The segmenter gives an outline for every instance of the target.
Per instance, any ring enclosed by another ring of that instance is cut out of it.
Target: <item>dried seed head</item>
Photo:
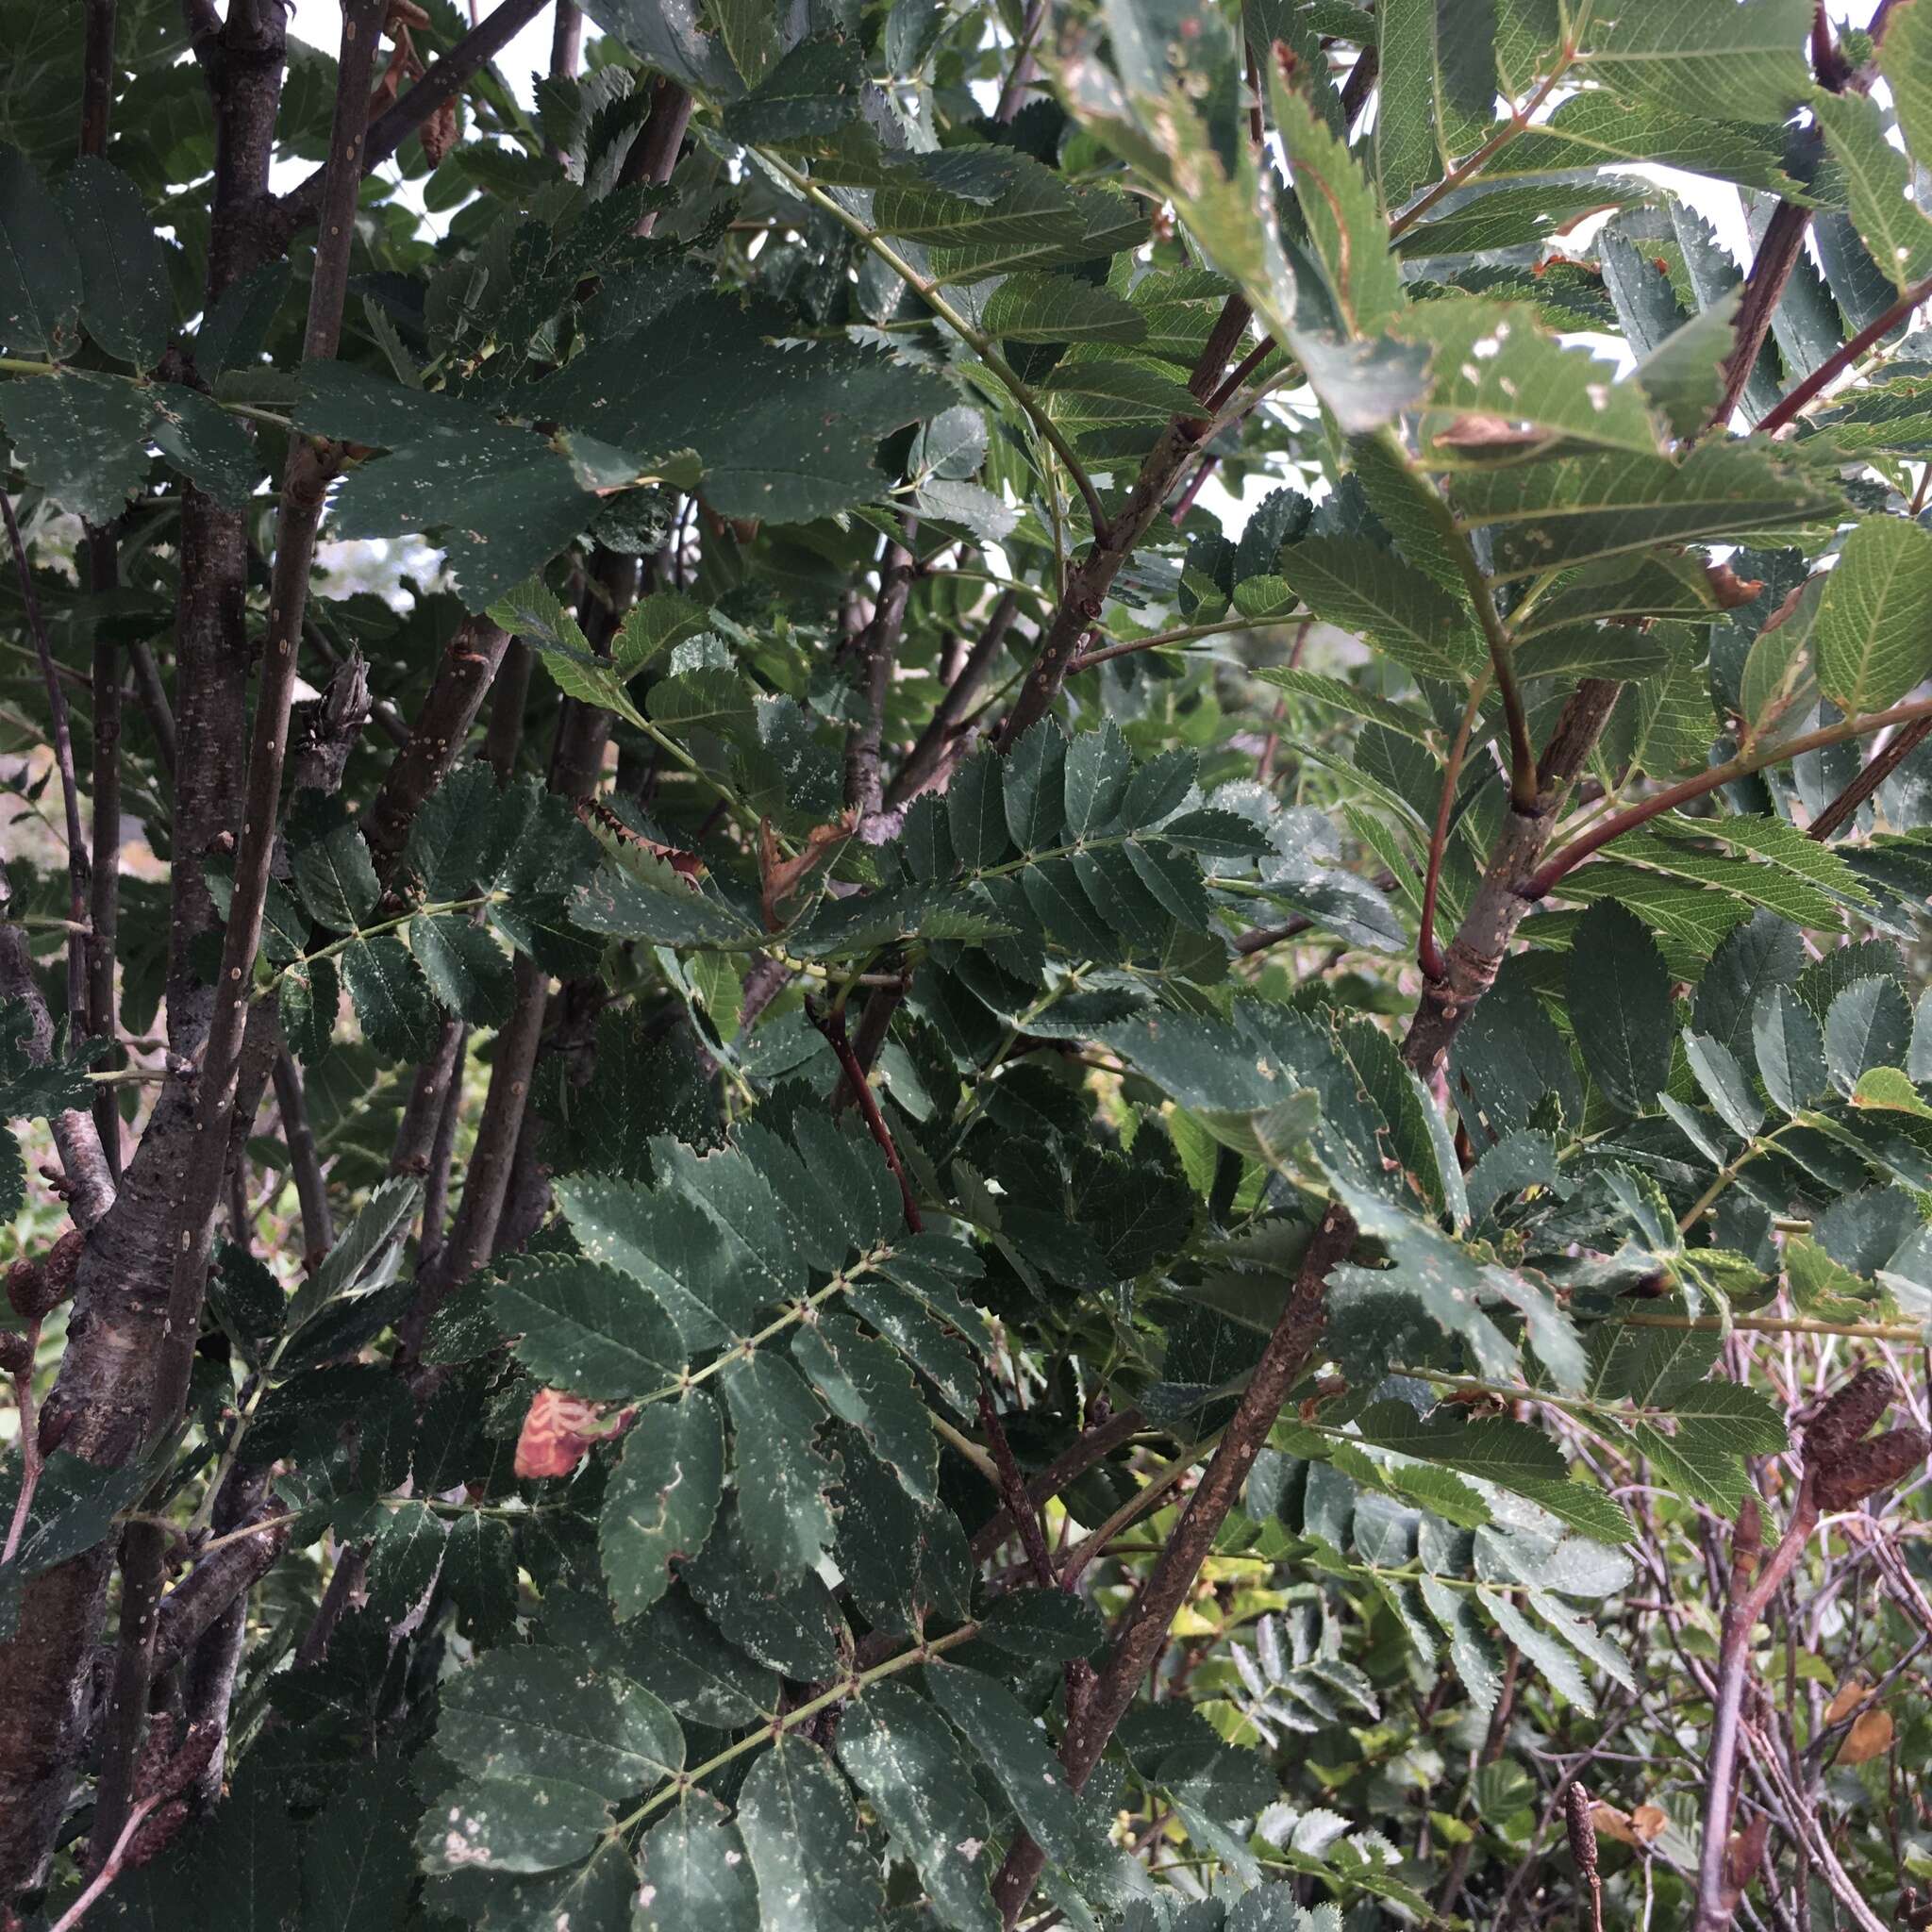
[[[425,157],[433,167],[439,165],[458,142],[458,121],[456,100],[452,98],[443,102],[418,128],[418,137]]]
[[[1589,1880],[1596,1874],[1598,1858],[1596,1831],[1590,1794],[1580,1781],[1572,1781],[1565,1792],[1566,1826],[1572,1856],[1580,1873]]]
[[[1728,1912],[1734,1912],[1762,1862],[1768,1833],[1769,1820],[1766,1814],[1759,1812],[1753,1815],[1743,1827],[1730,1838],[1726,1844],[1723,1867],[1723,1890]]]
[[[1873,1367],[1861,1371],[1824,1403],[1803,1431],[1807,1464],[1822,1477],[1838,1456],[1861,1441],[1898,1395],[1898,1384],[1888,1370]]]
[[[200,1779],[223,1741],[224,1732],[221,1724],[208,1720],[191,1725],[181,1745],[157,1780],[157,1794],[175,1796],[186,1790]]]
[[[1852,1507],[1878,1491],[1890,1487],[1923,1464],[1932,1453],[1932,1437],[1913,1426],[1890,1430],[1870,1440],[1852,1442],[1814,1474],[1814,1494],[1821,1509],[1840,1510]]]
[[[158,1806],[136,1829],[123,1860],[125,1867],[137,1868],[145,1864],[166,1848],[190,1815],[186,1799],[175,1796]]]
[[[18,1377],[29,1374],[33,1364],[34,1351],[27,1336],[18,1331],[0,1332],[0,1373],[9,1377]]]
[[[152,1718],[136,1761],[132,1793],[137,1800],[160,1795],[165,1773],[175,1754],[178,1724],[175,1713],[164,1711]]]
[[[84,1238],[78,1229],[69,1229],[40,1260],[25,1259],[15,1263],[8,1274],[8,1297],[12,1307],[24,1320],[32,1321],[42,1318],[71,1293],[84,1248]]]

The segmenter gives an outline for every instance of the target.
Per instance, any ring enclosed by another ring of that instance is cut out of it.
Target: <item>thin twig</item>
[[[1078,1439],[1027,1483],[1024,1491],[1029,1506],[1036,1508],[1077,1479],[1084,1473],[1125,1442],[1145,1426],[1145,1416],[1137,1408],[1119,1411],[1084,1431]],[[985,1562],[1014,1530],[1016,1521],[1003,1505],[1001,1510],[975,1533],[971,1542],[974,1562]]]
[[[1932,733],[1932,718],[1924,718],[1900,729],[1878,750],[1842,791],[1819,815],[1808,829],[1808,837],[1820,842],[1827,841],[1849,821],[1897,769]],[[1927,465],[1927,474],[1932,475],[1932,464]]]
[[[1486,692],[1485,680],[1477,678],[1467,702],[1446,764],[1428,853],[1419,926],[1418,959],[1422,972],[1430,981],[1441,981],[1446,969],[1435,937],[1435,916],[1454,804],[1470,737]]]
[[[1845,720],[1761,749],[1753,749],[1663,790],[1605,820],[1548,858],[1522,887],[1523,896],[1533,901],[1544,897],[1584,858],[1631,829],[1739,778],[1818,750],[1900,724],[1908,724],[1932,717],[1932,700],[1917,700],[1897,705],[1882,712]]]
[[[143,1799],[132,1806],[110,1848],[87,1884],[69,1907],[50,1928],[48,1932],[72,1932],[104,1891],[121,1875],[124,1860],[137,1831],[159,1801],[156,1799]]]
[[[550,4],[552,0],[505,0],[486,19],[428,67],[417,83],[368,124],[360,144],[360,172],[367,173],[393,156],[407,138],[453,98]],[[316,170],[274,204],[270,214],[277,241],[284,246],[297,229],[320,216],[324,208],[327,166]]]
[[[1789,425],[1808,404],[1895,326],[1906,320],[1932,295],[1932,276],[1916,283],[1876,319],[1846,341],[1783,397],[1756,426],[1758,434],[1770,435]]]
[[[827,1041],[857,1100],[869,1132],[883,1155],[901,1192],[903,1216],[910,1233],[923,1233],[923,1219],[916,1197],[866,1074],[847,1039],[841,1008],[824,1009],[815,999],[808,996],[804,1008],[810,1022]]]
[[[1759,1511],[1750,1499],[1738,1521],[1727,1600],[1724,1615],[1717,1673],[1717,1698],[1712,1720],[1698,1881],[1695,1932],[1721,1932],[1733,1913],[1727,1898],[1725,1865],[1735,1808],[1740,1719],[1749,1670],[1749,1646],[1753,1627],[1798,1557],[1819,1520],[1812,1474],[1807,1472],[1800,1486],[1791,1518],[1776,1548],[1760,1567]]]
[[[1047,12],[1046,0],[1033,0],[1015,43],[1014,57],[992,117],[996,123],[1008,124],[1015,118],[1030,78],[1033,63],[1033,50],[1041,30]]]
[[[1044,1589],[1058,1589],[1058,1581],[1037,1507],[1028,1499],[1025,1483],[987,1382],[983,1375],[978,1394],[978,1413],[998,1477],[998,1486],[1007,1517],[1016,1529],[1036,1581]]]

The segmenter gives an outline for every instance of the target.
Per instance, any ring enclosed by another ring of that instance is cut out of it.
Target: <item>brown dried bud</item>
[[[1759,1812],[1754,1814],[1744,1826],[1727,1840],[1723,1863],[1722,1889],[1727,1914],[1735,1912],[1762,1862],[1768,1834],[1769,1819],[1767,1813]]]
[[[174,1796],[186,1790],[201,1778],[223,1741],[224,1730],[218,1722],[208,1720],[191,1726],[180,1748],[169,1762],[158,1781],[156,1793]]]
[[[1821,1509],[1839,1510],[1852,1507],[1876,1491],[1891,1486],[1924,1462],[1932,1452],[1932,1437],[1914,1426],[1890,1430],[1870,1440],[1854,1442],[1814,1471],[1814,1494]]]
[[[19,1377],[30,1374],[34,1359],[34,1348],[28,1337],[20,1331],[0,1331],[0,1373],[9,1377]]]
[[[1762,1517],[1757,1495],[1747,1493],[1740,1504],[1732,1546],[1734,1571],[1740,1579],[1747,1580],[1755,1574],[1762,1548]]]
[[[25,1259],[15,1263],[8,1274],[8,1298],[15,1312],[26,1321],[36,1321],[45,1316],[71,1293],[85,1246],[85,1238],[78,1229],[70,1228],[40,1260]]]
[[[457,143],[458,133],[458,119],[456,100],[452,97],[442,103],[418,128],[419,140],[425,157],[433,167],[438,166]]]
[[[165,1795],[163,1785],[165,1773],[175,1754],[179,1726],[174,1712],[162,1711],[152,1719],[136,1759],[132,1789],[136,1800]]]
[[[1588,1879],[1594,1880],[1598,1862],[1597,1840],[1591,1796],[1580,1781],[1573,1781],[1565,1791],[1565,1823],[1572,1856],[1580,1873]]]
[[[85,1249],[85,1237],[78,1228],[70,1228],[55,1243],[43,1261],[43,1272],[52,1288],[57,1291],[57,1300],[64,1299],[72,1291]]]
[[[34,1320],[46,1311],[40,1304],[42,1272],[41,1264],[31,1259],[23,1259],[14,1263],[8,1273],[7,1291],[10,1306],[24,1320]]]
[[[1762,579],[1740,579],[1728,564],[1707,564],[1704,569],[1707,584],[1720,608],[1728,609],[1739,608],[1755,600],[1764,588]]]
[[[184,1798],[175,1797],[157,1807],[136,1829],[122,1860],[124,1868],[137,1868],[147,1863],[167,1847],[188,1818],[190,1807]]]
[[[1899,1394],[1897,1382],[1888,1370],[1872,1366],[1860,1372],[1824,1403],[1803,1430],[1807,1465],[1822,1477],[1835,1458],[1863,1439]]]

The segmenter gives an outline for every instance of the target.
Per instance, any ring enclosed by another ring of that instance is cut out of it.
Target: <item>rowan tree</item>
[[[7,859],[0,915],[1,1210],[11,1223],[0,1560],[0,1925],[602,1932],[1362,1932],[1381,1924],[1877,1927],[1929,1920],[1925,1358],[1932,1297],[1932,1005],[1919,995],[1932,858],[1932,0],[1889,0],[1855,27],[1801,0],[797,0],[344,2],[333,51],[293,39],[282,0],[8,0],[0,111],[0,399]]]

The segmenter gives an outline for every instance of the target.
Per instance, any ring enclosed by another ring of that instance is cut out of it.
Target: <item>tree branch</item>
[[[1229,296],[1191,376],[1189,390],[1204,400],[1201,417],[1172,417],[1143,463],[1118,515],[1096,527],[1094,541],[1084,560],[1069,575],[1062,599],[1042,638],[1033,665],[1007,719],[993,740],[1004,750],[1053,708],[1085,638],[1099,620],[1111,582],[1141,541],[1189,459],[1195,454],[1208,411],[1206,400],[1218,385],[1228,359],[1248,326],[1252,311],[1242,297]]]
[[[1720,399],[1710,412],[1708,426],[1721,429],[1729,423],[1756,367],[1775,313],[1802,251],[1811,217],[1811,208],[1781,199],[1759,242],[1733,326],[1733,346],[1723,366],[1724,382]]]
[[[490,15],[428,67],[421,79],[379,114],[367,121],[366,135],[361,138],[359,173],[368,173],[393,156],[407,138],[453,98],[550,4],[550,0],[504,0]],[[285,248],[298,228],[319,218],[324,211],[327,168],[318,169],[274,203],[268,224],[276,245]]]
[[[86,0],[82,66],[82,102],[77,151],[84,156],[103,156],[107,143],[116,75],[115,55],[116,0]]]
[[[1016,41],[1012,62],[999,96],[992,119],[999,124],[1009,124],[1018,114],[1033,68],[1033,50],[1041,31],[1047,12],[1046,0],[1032,0]]]
[[[1740,1725],[1749,1670],[1751,1630],[1801,1552],[1819,1520],[1813,1475],[1808,1472],[1800,1487],[1791,1520],[1774,1553],[1758,1574],[1758,1511],[1754,1499],[1748,1499],[1738,1522],[1728,1595],[1724,1614],[1710,1744],[1706,1758],[1706,1795],[1698,1875],[1695,1932],[1722,1932],[1735,1913],[1736,1901],[1726,1870],[1736,1802]]]
[[[674,172],[694,103],[688,91],[669,79],[660,78],[653,84],[653,104],[646,122],[632,142],[620,170],[621,185],[665,184]],[[655,208],[644,211],[633,230],[639,237],[648,237],[655,228],[658,211]]]
[[[368,813],[363,829],[377,876],[387,884],[402,856],[418,810],[446,776],[460,755],[509,644],[508,635],[486,617],[471,616],[461,624],[446,644],[428,691]]]
[[[858,1103],[868,1129],[884,1157],[901,1192],[903,1215],[908,1231],[923,1233],[923,1220],[916,1197],[864,1069],[847,1040],[841,1009],[825,1010],[808,995],[805,1003],[806,1014],[832,1048]]]
[[[75,1225],[85,1231],[99,1224],[115,1202],[117,1191],[92,1116],[84,1109],[67,1109],[50,1119],[52,1135],[67,1183],[69,1209]],[[18,927],[0,920],[0,998],[25,1006],[29,1024],[24,1046],[28,1060],[44,1065],[52,1050],[53,1023],[34,974],[25,938]],[[0,916],[7,910],[10,895],[4,873],[0,871]]]
[[[969,736],[968,713],[1002,648],[1019,608],[1018,593],[1008,591],[997,599],[976,643],[941,699],[905,761],[886,788],[883,802],[888,809],[903,806],[924,791],[941,785],[956,762],[962,743]]]
[[[200,1322],[211,1226],[227,1166],[229,1138],[236,1120],[253,974],[275,846],[302,625],[330,462],[313,444],[300,439],[291,445],[282,482],[268,632],[248,759],[242,826],[214,1008],[198,1083],[195,1141],[180,1185],[168,1306],[147,1416],[148,1441],[173,1426],[185,1404]],[[305,361],[328,360],[335,356],[346,291],[364,123],[377,40],[389,0],[348,0],[343,9],[337,92],[304,344]],[[134,1524],[124,1540],[124,1592],[139,1614],[124,1616],[117,1660],[117,1701],[129,1715],[105,1755],[97,1793],[93,1840],[97,1857],[119,1840],[132,1801],[134,1762],[151,1674],[154,1623],[164,1549],[163,1533],[151,1524]]]
[[[333,1244],[334,1233],[325,1183],[308,1113],[302,1074],[291,1054],[285,1048],[276,1055],[273,1075],[284,1139],[295,1185],[302,1224],[304,1263],[312,1270]]]
[[[1024,1485],[1028,1507],[1037,1509],[1145,1426],[1146,1418],[1139,1408],[1121,1410],[1085,1430],[1073,1444]],[[1015,1530],[1016,1522],[1008,1507],[1004,1506],[972,1539],[972,1554],[975,1563],[984,1563]]]
[[[1496,839],[1485,874],[1442,960],[1442,974],[1428,980],[1402,1048],[1405,1062],[1427,1084],[1438,1081],[1457,1031],[1470,1012],[1493,983],[1515,930],[1530,908],[1525,886],[1550,841],[1562,797],[1594,744],[1616,701],[1622,686],[1605,680],[1586,679],[1568,702],[1537,769],[1534,808],[1524,813],[1511,805]]]
[[[121,776],[122,673],[118,650],[103,628],[97,627],[92,648],[92,846],[89,862],[90,886],[86,1014],[89,1036],[113,1044],[119,1040],[116,991],[122,801]],[[119,546],[114,531],[88,528],[79,546],[84,584],[91,594],[112,591],[119,580]],[[102,1150],[117,1187],[121,1177],[121,1124],[117,1095],[105,1088],[95,1098],[93,1114]]]
[[[1769,435],[1789,425],[1807,405],[1895,326],[1906,320],[1932,295],[1932,276],[1914,285],[1876,319],[1847,341],[1781,399],[1756,426],[1757,433]]]
[[[986,1378],[982,1376],[978,1398],[979,1416],[998,1477],[998,1489],[1007,1521],[1015,1527],[1037,1583],[1043,1589],[1058,1589],[1058,1579],[1046,1542],[1038,1507],[1031,1501]]]
[[[1857,814],[1862,806],[1932,733],[1932,718],[1923,718],[1899,729],[1874,756],[1836,799],[1831,802],[1807,829],[1809,838],[1821,842],[1828,840]]]
[[[1814,751],[1897,725],[1909,725],[1932,716],[1932,698],[1906,702],[1882,712],[1844,720],[1760,749],[1755,748],[1657,792],[1605,820],[1550,858],[1520,886],[1522,896],[1532,901],[1545,897],[1576,864],[1616,839],[1665,812],[1747,775]]]
[[[1141,1682],[1240,1492],[1287,1395],[1309,1361],[1324,1323],[1327,1274],[1346,1256],[1355,1238],[1355,1224],[1339,1204],[1331,1204],[1309,1241],[1290,1297],[1218,1446],[1154,1568],[1120,1624],[1110,1654],[1077,1715],[1071,1717],[1058,1752],[1074,1789],[1082,1788]],[[1006,1926],[1014,1925],[1044,1864],[1044,1853],[1024,1833],[1009,1851],[992,1890]]]
[[[1444,768],[1443,779],[1429,847],[1419,923],[1418,963],[1426,980],[1437,981],[1443,977],[1445,966],[1435,938],[1435,917],[1451,819],[1467,747],[1485,693],[1484,681],[1478,677],[1466,705]]]
[[[118,945],[122,677],[119,656],[111,640],[97,626],[92,647],[92,809],[86,1012],[90,1036],[113,1042],[117,1038],[115,972]],[[116,75],[115,54],[116,0],[86,0],[82,68],[82,103],[77,149],[82,156],[102,156],[107,143]],[[112,591],[119,578],[118,542],[114,529],[98,529],[86,525],[78,557],[83,589],[92,596]],[[95,1097],[93,1116],[104,1157],[117,1187],[121,1177],[121,1126],[117,1096],[106,1088]]]
[[[859,721],[848,728],[844,750],[844,799],[861,839],[867,823],[881,812],[884,795],[880,758],[886,701],[917,566],[909,544],[916,537],[918,520],[909,514],[902,517],[903,538],[887,543],[881,569],[878,598],[871,619],[853,642],[854,680],[860,711]]]

